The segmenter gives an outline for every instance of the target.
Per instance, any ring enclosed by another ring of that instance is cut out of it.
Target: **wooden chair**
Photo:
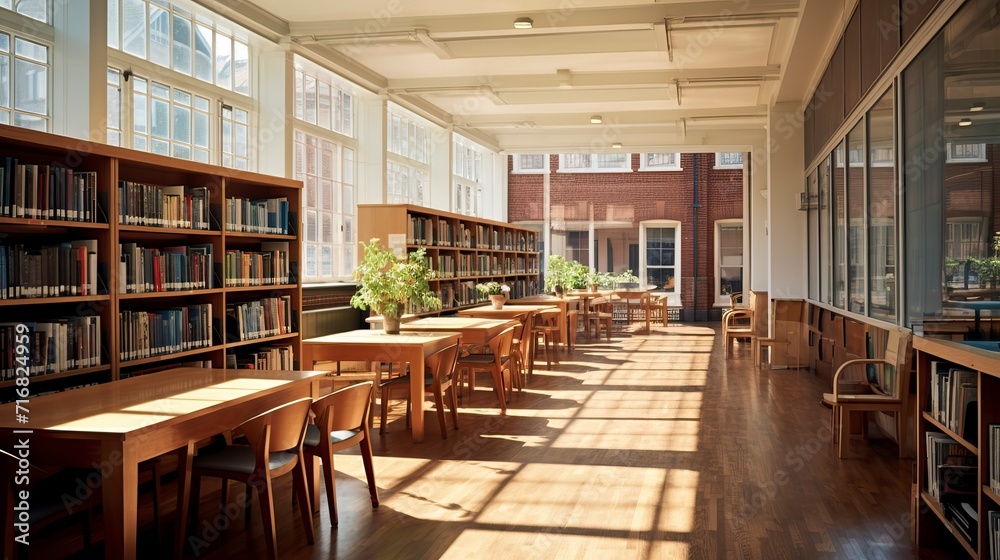
[[[336,500],[336,486],[334,468],[334,453],[358,445],[363,460],[373,509],[380,505],[374,475],[370,431],[368,419],[371,411],[371,395],[374,391],[374,383],[369,380],[341,389],[312,401],[311,407],[316,422],[307,427],[302,448],[305,456],[306,476],[309,483],[313,483],[313,461],[309,458],[316,457],[321,459],[330,518],[332,526],[337,527],[339,523]]]
[[[590,308],[588,315],[588,321],[594,325],[593,337],[599,341],[601,327],[603,324],[607,340],[611,341],[613,315],[612,310],[612,304],[609,298],[605,297],[598,297],[593,299],[589,302]],[[590,323],[587,327],[588,334],[590,331]]]
[[[425,362],[425,388],[430,390],[426,393],[434,399],[439,424],[443,439],[447,439],[447,430],[443,404],[445,392],[447,392],[454,427],[458,430],[457,401],[455,395],[456,388],[453,382],[453,378],[459,347],[457,343],[426,357]],[[387,405],[392,389],[405,389],[407,405],[406,412],[406,426],[410,427],[410,403],[409,398],[410,374],[391,378],[381,384],[381,412],[380,433],[384,434],[387,423]]]
[[[200,496],[200,478],[206,476],[239,480],[256,489],[258,493],[268,557],[277,559],[276,527],[273,502],[272,478],[293,472],[293,485],[297,494],[304,528],[309,545],[314,543],[314,530],[310,496],[307,487],[303,444],[312,398],[302,398],[274,408],[252,418],[233,429],[233,433],[242,433],[249,445],[228,444],[200,452],[192,461],[192,478],[191,489],[195,513],[192,517],[192,525],[197,526],[197,500]],[[248,505],[252,493],[248,492]]]
[[[515,327],[509,327],[497,335],[488,343],[489,353],[472,353],[459,357],[455,368],[467,376],[470,390],[470,399],[475,386],[474,378],[476,371],[484,370],[490,371],[493,379],[495,392],[499,400],[501,412],[506,413],[506,386],[510,385],[509,377],[512,371],[512,361],[510,357],[510,349],[513,338]]]
[[[749,307],[732,309],[726,311],[723,315],[723,333],[725,348],[725,358],[729,358],[731,353],[732,341],[737,338],[750,340],[755,365],[759,361],[759,346],[757,342],[758,337],[763,338],[767,336],[768,322],[768,292],[756,291],[749,291]]]
[[[823,394],[823,403],[832,408],[831,425],[835,439],[839,439],[839,456],[843,459],[847,450],[847,443],[850,433],[850,413],[861,412],[866,414],[862,432],[867,436],[867,412],[894,412],[900,457],[906,457],[909,447],[908,411],[904,403],[909,395],[911,334],[907,329],[889,328],[886,337],[884,357],[847,360],[839,367],[833,378],[833,392]],[[875,379],[869,378],[867,365],[875,366]]]
[[[510,351],[512,362],[512,373],[513,387],[510,389],[517,388],[520,392],[526,384],[528,371],[528,362],[524,348],[527,342],[524,338],[525,333],[530,332],[532,321],[532,313],[526,313],[518,317],[520,321],[520,325],[515,328]]]
[[[555,352],[550,348],[558,342],[560,335],[560,327],[559,322],[562,311],[557,309],[550,311],[543,311],[539,313],[532,326],[532,352],[537,351],[537,346],[538,338],[541,337],[543,343],[547,365],[550,369],[553,361],[551,357]],[[556,362],[558,362],[558,357],[556,357]]]

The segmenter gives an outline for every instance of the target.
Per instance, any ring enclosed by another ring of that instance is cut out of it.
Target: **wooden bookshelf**
[[[915,497],[917,514],[912,525],[917,544],[922,547],[938,547],[953,551],[954,557],[961,557],[963,548],[969,558],[989,558],[991,534],[988,517],[990,511],[1000,511],[1000,499],[990,488],[990,473],[994,452],[990,448],[990,424],[1000,424],[1000,409],[992,406],[979,406],[975,418],[966,417],[976,422],[959,434],[946,422],[935,417],[932,396],[934,389],[932,364],[937,363],[936,369],[959,369],[973,372],[977,383],[978,403],[992,403],[1000,394],[1000,352],[988,351],[954,341],[914,336],[914,347],[917,352],[917,451]],[[971,457],[976,470],[976,495],[973,500],[978,518],[977,530],[970,543],[956,527],[957,521],[950,519],[940,501],[931,494],[929,486],[931,475],[928,462],[929,444],[926,436],[928,432],[942,433],[954,440],[962,453]]]
[[[540,293],[539,272],[538,233],[534,230],[518,227],[502,222],[478,218],[407,204],[362,204],[357,207],[360,240],[367,243],[371,238],[379,238],[383,246],[405,248],[406,254],[422,247],[426,249],[431,268],[436,271],[436,278],[431,281],[431,287],[443,301],[442,311],[430,313],[411,310],[418,315],[437,314],[482,304],[489,300],[474,288],[477,283],[495,281],[508,284],[512,289],[511,298],[523,297]]]
[[[37,391],[51,391],[87,383],[111,381],[191,361],[206,362],[217,368],[226,367],[226,353],[248,353],[271,345],[291,348],[296,368],[301,347],[300,329],[302,296],[299,268],[301,249],[299,217],[302,182],[182,160],[55,135],[0,125],[0,168],[7,158],[17,158],[17,164],[92,173],[96,175],[96,221],[85,222],[0,215],[0,242],[6,245],[54,246],[75,239],[97,240],[98,294],[1,299],[2,325],[85,316],[99,316],[100,364],[28,377],[32,385],[38,382]],[[151,313],[198,304],[211,304],[211,344],[162,355],[124,360],[121,356],[123,330],[118,315],[124,311]],[[207,272],[212,278],[212,287],[126,293],[120,285],[121,244],[133,243],[142,248],[159,250],[196,247],[212,250]],[[208,229],[120,223],[119,215],[123,201],[118,185],[123,181],[158,187],[196,189],[207,215]],[[289,280],[280,284],[226,288],[224,266],[226,250],[261,251],[261,243],[286,244]],[[292,331],[276,336],[237,341],[227,330],[226,310],[229,305],[287,296],[292,313],[284,319]],[[227,230],[227,200],[234,198],[257,200],[285,199],[288,214],[287,233]],[[0,379],[0,400],[9,400],[14,383],[12,379]]]

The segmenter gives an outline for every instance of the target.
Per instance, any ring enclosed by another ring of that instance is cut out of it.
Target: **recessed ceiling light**
[[[603,121],[601,116],[599,115],[595,115],[590,118],[590,122],[593,124],[601,124]]]
[[[514,20],[513,26],[517,29],[531,29],[533,26],[533,20],[528,17],[519,17]]]
[[[618,149],[622,148],[622,143],[618,142],[616,142],[612,144],[612,148],[617,149]]]
[[[970,108],[970,112],[979,112],[984,110],[985,106],[985,104],[981,102],[975,102]]]
[[[967,118],[963,118],[959,121],[958,125],[962,127],[971,126],[973,123],[971,119]]]

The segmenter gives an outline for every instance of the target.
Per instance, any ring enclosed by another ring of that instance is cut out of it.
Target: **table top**
[[[44,430],[54,432],[131,435],[203,414],[264,392],[325,375],[324,371],[280,371],[239,369],[177,368],[107,383],[30,398],[28,423],[17,423],[15,403],[0,405],[0,428]]]
[[[462,344],[482,344],[487,342],[507,328],[519,326],[521,322],[511,319],[496,319],[465,317],[426,317],[400,326],[403,333],[424,331],[429,332],[461,332]]]
[[[458,316],[490,318],[514,318],[529,313],[536,313],[551,310],[558,309],[558,307],[551,305],[513,304],[509,302],[502,309],[496,310],[490,306],[486,306],[464,309],[458,311]]]
[[[957,307],[966,308],[976,310],[985,310],[1000,309],[1000,301],[982,300],[973,300],[969,301],[965,300],[947,300],[947,304]]]
[[[540,304],[557,305],[578,301],[582,298],[578,296],[572,295],[566,295],[561,298],[549,295],[536,295],[527,297],[510,300],[504,305],[522,305],[527,304],[536,305]]]
[[[303,340],[303,345],[312,344],[348,344],[412,346],[423,346],[436,343],[460,336],[460,332],[436,332],[418,331],[402,332],[398,334],[386,334],[383,330],[367,329],[360,329],[313,338]]]

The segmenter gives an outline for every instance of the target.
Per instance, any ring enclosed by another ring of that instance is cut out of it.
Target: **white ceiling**
[[[793,91],[781,83],[796,44],[795,57],[824,58],[827,44],[840,30],[837,21],[808,42],[816,49],[799,49],[803,39],[794,37],[808,0],[516,0],[496,3],[471,0],[398,0],[321,2],[313,0],[255,0],[237,9],[246,20],[266,21],[271,33],[326,61],[344,75],[435,121],[475,137],[496,148],[513,151],[610,148],[610,142],[621,142],[630,151],[705,143],[740,145],[763,133],[768,107],[778,97],[803,99],[810,80],[796,74]],[[516,17],[531,17],[533,30],[513,29]],[[602,115],[603,125],[590,124],[591,115]],[[797,65],[811,69],[825,65],[817,62]],[[220,0],[199,0],[205,3],[234,4]]]

